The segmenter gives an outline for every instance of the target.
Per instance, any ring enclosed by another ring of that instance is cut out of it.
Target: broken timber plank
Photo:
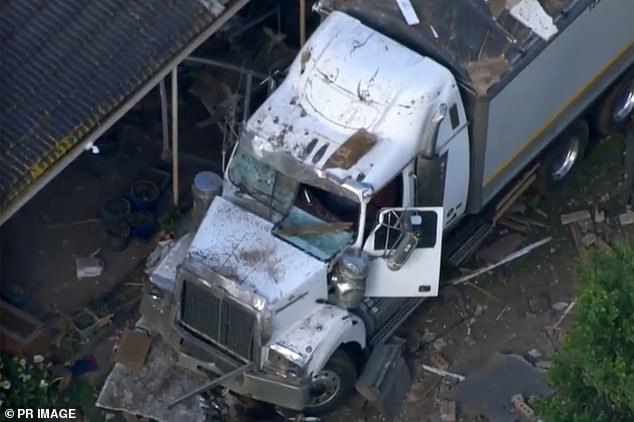
[[[587,262],[588,258],[588,254],[583,244],[579,227],[575,224],[571,224],[570,227],[571,234],[580,258],[583,262]]]
[[[528,233],[529,229],[526,225],[515,222],[510,220],[505,217],[499,221],[499,224],[503,225],[513,230],[517,231],[521,233],[526,234]]]
[[[566,214],[563,214],[560,216],[561,220],[561,224],[567,225],[584,221],[590,220],[591,216],[590,212],[586,210],[581,210],[583,211],[578,211]]]
[[[517,223],[526,225],[531,226],[535,226],[543,228],[547,228],[551,227],[547,224],[530,218],[513,215],[505,215],[504,218]]]
[[[621,226],[631,225],[634,224],[634,211],[630,211],[623,214],[619,215],[619,222]]]

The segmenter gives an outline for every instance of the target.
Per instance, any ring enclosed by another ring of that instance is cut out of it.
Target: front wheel
[[[305,415],[318,416],[323,415],[333,411],[345,403],[353,394],[358,375],[356,367],[350,355],[343,350],[338,349],[331,357],[323,369],[313,376],[309,402],[305,409]]]

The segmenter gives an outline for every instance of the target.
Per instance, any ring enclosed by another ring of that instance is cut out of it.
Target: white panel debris
[[[416,25],[420,23],[420,21],[412,5],[410,0],[396,0],[396,1],[408,25]]]
[[[510,8],[510,14],[517,20],[530,29],[547,42],[552,36],[558,34],[558,28],[553,24],[553,19],[542,7],[538,0],[521,0],[511,7]]]

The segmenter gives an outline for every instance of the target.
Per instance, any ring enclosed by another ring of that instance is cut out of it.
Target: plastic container
[[[124,221],[120,221],[122,222],[113,223],[107,226],[106,227],[107,245],[109,250],[116,251],[122,251],[126,249],[129,244],[130,239],[131,235],[131,228],[128,222]]]
[[[122,197],[118,197],[109,200],[103,204],[100,210],[100,219],[106,224],[112,224],[124,221],[127,221],[131,212],[131,202],[126,198]]]
[[[221,176],[215,173],[208,171],[204,171],[197,174],[194,179],[192,186],[193,200],[193,206],[191,216],[191,231],[197,230],[201,223],[211,203],[216,196],[222,194],[222,188],[223,180]]]
[[[152,213],[145,211],[136,211],[131,214],[129,222],[131,230],[131,236],[142,241],[149,241],[156,232],[158,228],[158,224],[155,217]]]
[[[130,190],[130,197],[133,209],[139,211],[148,211],[152,212],[156,211],[157,206],[160,193],[160,189],[153,181],[143,180],[132,183]]]

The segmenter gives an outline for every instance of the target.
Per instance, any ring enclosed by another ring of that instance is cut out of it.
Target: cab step
[[[416,309],[423,301],[423,298],[408,298],[394,315],[392,315],[370,339],[369,343],[373,346],[382,343],[388,339],[394,332]]]
[[[445,264],[453,268],[457,268],[464,263],[467,259],[471,257],[490,235],[494,232],[494,224],[481,217],[467,217],[469,218],[457,232],[456,231],[444,247],[450,252],[445,255]]]

